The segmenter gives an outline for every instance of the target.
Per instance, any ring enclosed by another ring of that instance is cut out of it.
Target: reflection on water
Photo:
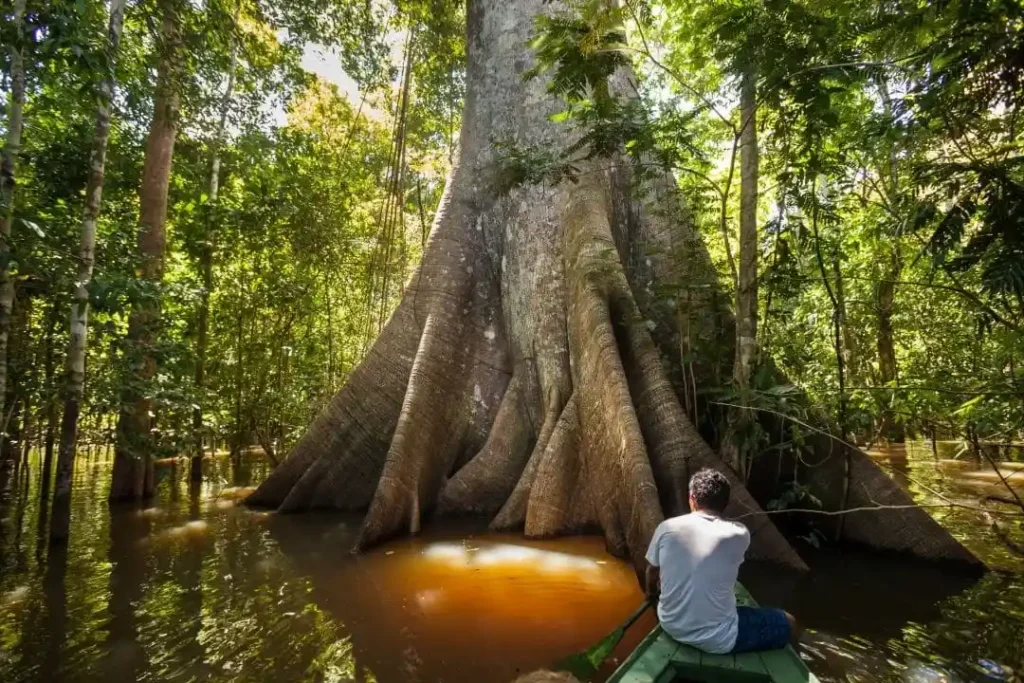
[[[349,554],[359,520],[353,517],[308,515],[278,516],[237,505],[264,473],[258,460],[252,470],[233,473],[227,463],[207,462],[207,483],[193,491],[167,471],[158,498],[146,507],[107,507],[110,461],[82,458],[77,465],[71,542],[65,555],[47,555],[46,539],[39,540],[38,467],[30,474],[27,495],[17,488],[3,512],[0,552],[0,681],[81,681],[106,679],[122,681],[289,681],[310,680],[397,683],[407,681],[504,682],[592,643],[623,620],[642,599],[631,569],[605,554],[598,538],[532,544],[514,536],[474,537],[470,528],[456,527],[421,539],[399,542],[360,557]]]
[[[258,458],[234,470],[227,461],[208,461],[206,483],[196,491],[179,482],[184,473],[165,468],[158,498],[145,507],[107,507],[110,461],[94,456],[81,458],[76,469],[72,540],[65,553],[51,552],[37,530],[47,522],[37,499],[39,469],[34,463],[27,478],[9,481],[0,518],[0,679],[4,681],[356,681],[362,683],[500,683],[592,644],[627,616],[641,600],[633,570],[605,553],[598,538],[529,542],[515,536],[486,534],[473,524],[450,524],[356,557],[349,552],[360,519],[334,515],[278,515],[249,510],[238,504],[267,472]],[[924,683],[1013,680],[1024,671],[1024,582],[1018,573],[1024,564],[998,543],[976,511],[935,507],[934,514],[1001,570],[974,581],[943,568],[855,553],[824,553],[810,559],[814,570],[808,577],[781,576],[765,567],[745,566],[743,578],[761,600],[788,607],[810,628],[803,653],[823,681]],[[874,454],[924,502],[947,498],[975,506],[996,473],[974,463],[962,464],[947,447],[935,459],[929,448],[913,445]],[[654,621],[649,612],[616,654],[620,659]],[[1010,461],[999,467],[1014,483],[1024,477]]]
[[[1021,556],[1012,552],[991,528],[991,520],[997,520],[1000,528],[1013,542],[1024,545],[1024,528],[1019,519],[1007,518],[1003,513],[1015,511],[1016,497],[1024,498],[1024,448],[987,447],[983,457],[975,458],[970,450],[960,443],[939,441],[934,450],[930,444],[919,442],[892,445],[870,451],[870,455],[912,493],[919,503],[934,506],[928,510],[961,541],[993,568],[1020,572],[1023,565]],[[985,510],[989,515],[988,519],[978,510]],[[947,506],[950,502],[960,507]]]

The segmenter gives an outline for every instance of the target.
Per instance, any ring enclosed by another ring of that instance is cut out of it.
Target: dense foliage
[[[116,63],[105,49],[106,2],[31,1],[19,31],[6,4],[3,30],[4,112],[0,128],[6,139],[14,49],[22,51],[27,91],[7,266],[16,284],[8,359],[5,456],[54,443],[64,379],[64,360],[98,84],[113,69],[116,90],[93,277],[82,442],[109,442],[125,386],[154,398],[157,456],[185,454],[198,442],[235,451],[257,443],[273,456],[288,446],[360,359],[392,308],[420,254],[455,146],[464,89],[462,3],[428,0],[390,4],[324,0],[308,3],[237,0],[130,2]],[[776,387],[768,359],[829,412],[845,434],[869,442],[918,435],[1005,443],[1020,439],[1024,425],[1024,174],[1020,134],[1024,87],[1024,8],[1018,0],[964,0],[930,3],[797,0],[620,3],[580,0],[537,26],[538,65],[526,78],[546,72],[568,106],[561,118],[581,129],[581,142],[564,151],[508,149],[510,184],[559,175],[574,181],[574,158],[628,151],[636,159],[640,183],[652,167],[672,167],[718,263],[723,288],[735,288],[739,195],[739,83],[744,73],[756,79],[759,149],[759,342],[763,357],[751,389],[701,387],[712,399],[772,410],[794,410],[791,394]],[[181,100],[169,204],[164,278],[158,286],[140,277],[139,190],[161,41],[155,16],[173,6],[185,48],[172,83]],[[161,313],[156,377],[140,381],[125,341],[132,302],[156,299]],[[204,383],[196,380],[198,318],[208,299],[209,325]],[[313,64],[342,70],[351,85],[346,92],[307,70]],[[222,159],[216,203],[209,196],[214,153]],[[669,283],[667,297],[704,283]],[[627,64],[638,77],[626,83],[614,75]],[[199,434],[191,421],[200,406]]]
[[[1024,5],[1014,0],[970,0],[930,3],[785,0],[725,2],[625,1],[614,8],[595,0],[580,0],[558,16],[538,22],[539,71],[551,73],[551,85],[568,103],[563,118],[578,126],[586,143],[539,159],[517,149],[516,154],[549,173],[570,173],[579,154],[631,153],[640,171],[653,165],[673,168],[718,263],[723,288],[735,288],[739,197],[740,83],[745,72],[755,74],[760,155],[758,248],[761,369],[749,393],[727,386],[703,388],[725,402],[736,401],[765,410],[800,412],[790,392],[776,386],[776,366],[819,405],[827,406],[843,433],[869,444],[908,435],[1010,443],[1024,434],[1024,331],[1024,212],[1024,153],[1020,133],[1024,91]],[[616,87],[615,68],[631,63],[639,82]]]
[[[357,363],[393,306],[418,256],[442,188],[456,138],[461,104],[462,8],[455,3],[280,3],[257,0],[211,0],[205,3],[162,3],[140,0],[128,3],[123,37],[116,58],[114,107],[90,300],[86,390],[78,443],[110,443],[124,386],[133,384],[155,400],[156,456],[176,456],[194,451],[194,440],[235,451],[259,443],[273,454],[286,448]],[[107,2],[27,2],[24,40],[17,41],[10,7],[4,4],[4,71],[9,73],[11,49],[23,50],[27,85],[24,132],[19,153],[10,264],[16,283],[7,400],[7,454],[52,446],[59,423],[69,319],[99,83],[113,60],[105,51]],[[163,283],[156,287],[141,278],[137,241],[142,164],[154,102],[154,78],[160,53],[159,12],[173,8],[185,48],[172,85],[182,98],[171,178]],[[126,335],[131,302],[156,298],[161,312],[155,380],[141,381],[127,358]],[[212,254],[208,352],[203,386],[195,382],[197,320],[204,292],[203,250]],[[209,196],[214,148],[221,159],[216,203]],[[197,405],[202,407],[203,431],[197,436],[190,420]],[[9,82],[5,78],[1,134],[6,134]],[[307,69],[342,75],[342,89]],[[218,140],[218,121],[224,116],[224,141]],[[234,83],[225,97],[230,70]]]

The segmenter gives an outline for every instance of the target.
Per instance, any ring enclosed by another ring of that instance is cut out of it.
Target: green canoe
[[[644,639],[609,679],[607,683],[818,683],[818,679],[810,672],[793,648],[734,655],[709,655],[689,646],[677,643],[657,625]],[[738,604],[757,605],[746,589],[737,583],[736,593]]]

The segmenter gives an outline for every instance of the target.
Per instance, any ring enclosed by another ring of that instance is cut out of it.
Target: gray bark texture
[[[752,67],[742,73],[740,99],[741,180],[739,240],[739,263],[736,288],[736,350],[733,368],[733,389],[742,396],[749,391],[758,356],[757,312],[758,308],[758,229],[757,216],[759,169],[758,163],[756,77]],[[756,447],[749,443],[750,425],[756,421],[750,410],[742,407],[734,407],[729,412],[729,426],[722,450],[723,459],[746,481],[749,474],[750,462],[756,454]],[[746,400],[741,397],[740,406]]]
[[[752,532],[751,556],[802,569],[806,566],[737,477],[714,453],[680,403],[681,378],[704,387],[720,372],[714,361],[701,362],[684,375],[679,367],[679,348],[725,347],[727,368],[733,360],[734,324],[713,284],[718,279],[698,233],[683,209],[669,175],[637,188],[628,165],[612,158],[586,164],[577,183],[522,186],[500,193],[489,180],[498,161],[493,139],[509,139],[523,147],[563,148],[573,140],[572,130],[549,120],[562,107],[539,80],[522,80],[534,60],[526,46],[537,14],[558,7],[540,0],[471,0],[468,4],[467,94],[459,154],[437,213],[421,265],[409,280],[403,299],[362,363],[319,415],[291,453],[249,499],[251,504],[293,511],[321,508],[366,511],[357,547],[366,547],[400,534],[416,533],[430,514],[487,514],[495,529],[522,530],[532,538],[598,530],[612,552],[640,565],[654,527],[667,515],[686,513],[688,475],[705,465],[723,470],[734,484],[728,516],[742,517]],[[669,302],[654,293],[661,282],[680,283],[686,293]],[[930,533],[952,548],[963,549],[922,512]]]
[[[8,378],[8,348],[15,291],[15,283],[10,271],[16,180],[18,159],[24,125],[24,108],[26,96],[25,72],[23,50],[27,38],[25,27],[26,0],[14,0],[12,20],[15,38],[8,47],[10,63],[6,137],[0,158],[0,422],[4,421],[11,409],[6,403]]]
[[[71,332],[67,360],[67,377],[59,446],[50,533],[51,542],[66,542],[70,526],[70,503],[80,407],[84,392],[88,326],[89,287],[94,268],[97,224],[101,208],[106,156],[110,130],[112,101],[115,87],[113,70],[123,28],[126,0],[111,0],[106,53],[110,72],[99,84],[96,121],[85,198],[76,283],[72,305],[70,327]]]

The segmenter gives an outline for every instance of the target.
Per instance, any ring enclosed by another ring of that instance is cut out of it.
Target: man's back
[[[750,542],[749,531],[741,524],[701,511],[689,514],[664,520],[655,530],[646,560],[660,569],[661,593],[658,608],[659,619],[666,632],[675,639],[712,653],[728,653],[736,643],[737,617],[734,588],[739,568]]]

